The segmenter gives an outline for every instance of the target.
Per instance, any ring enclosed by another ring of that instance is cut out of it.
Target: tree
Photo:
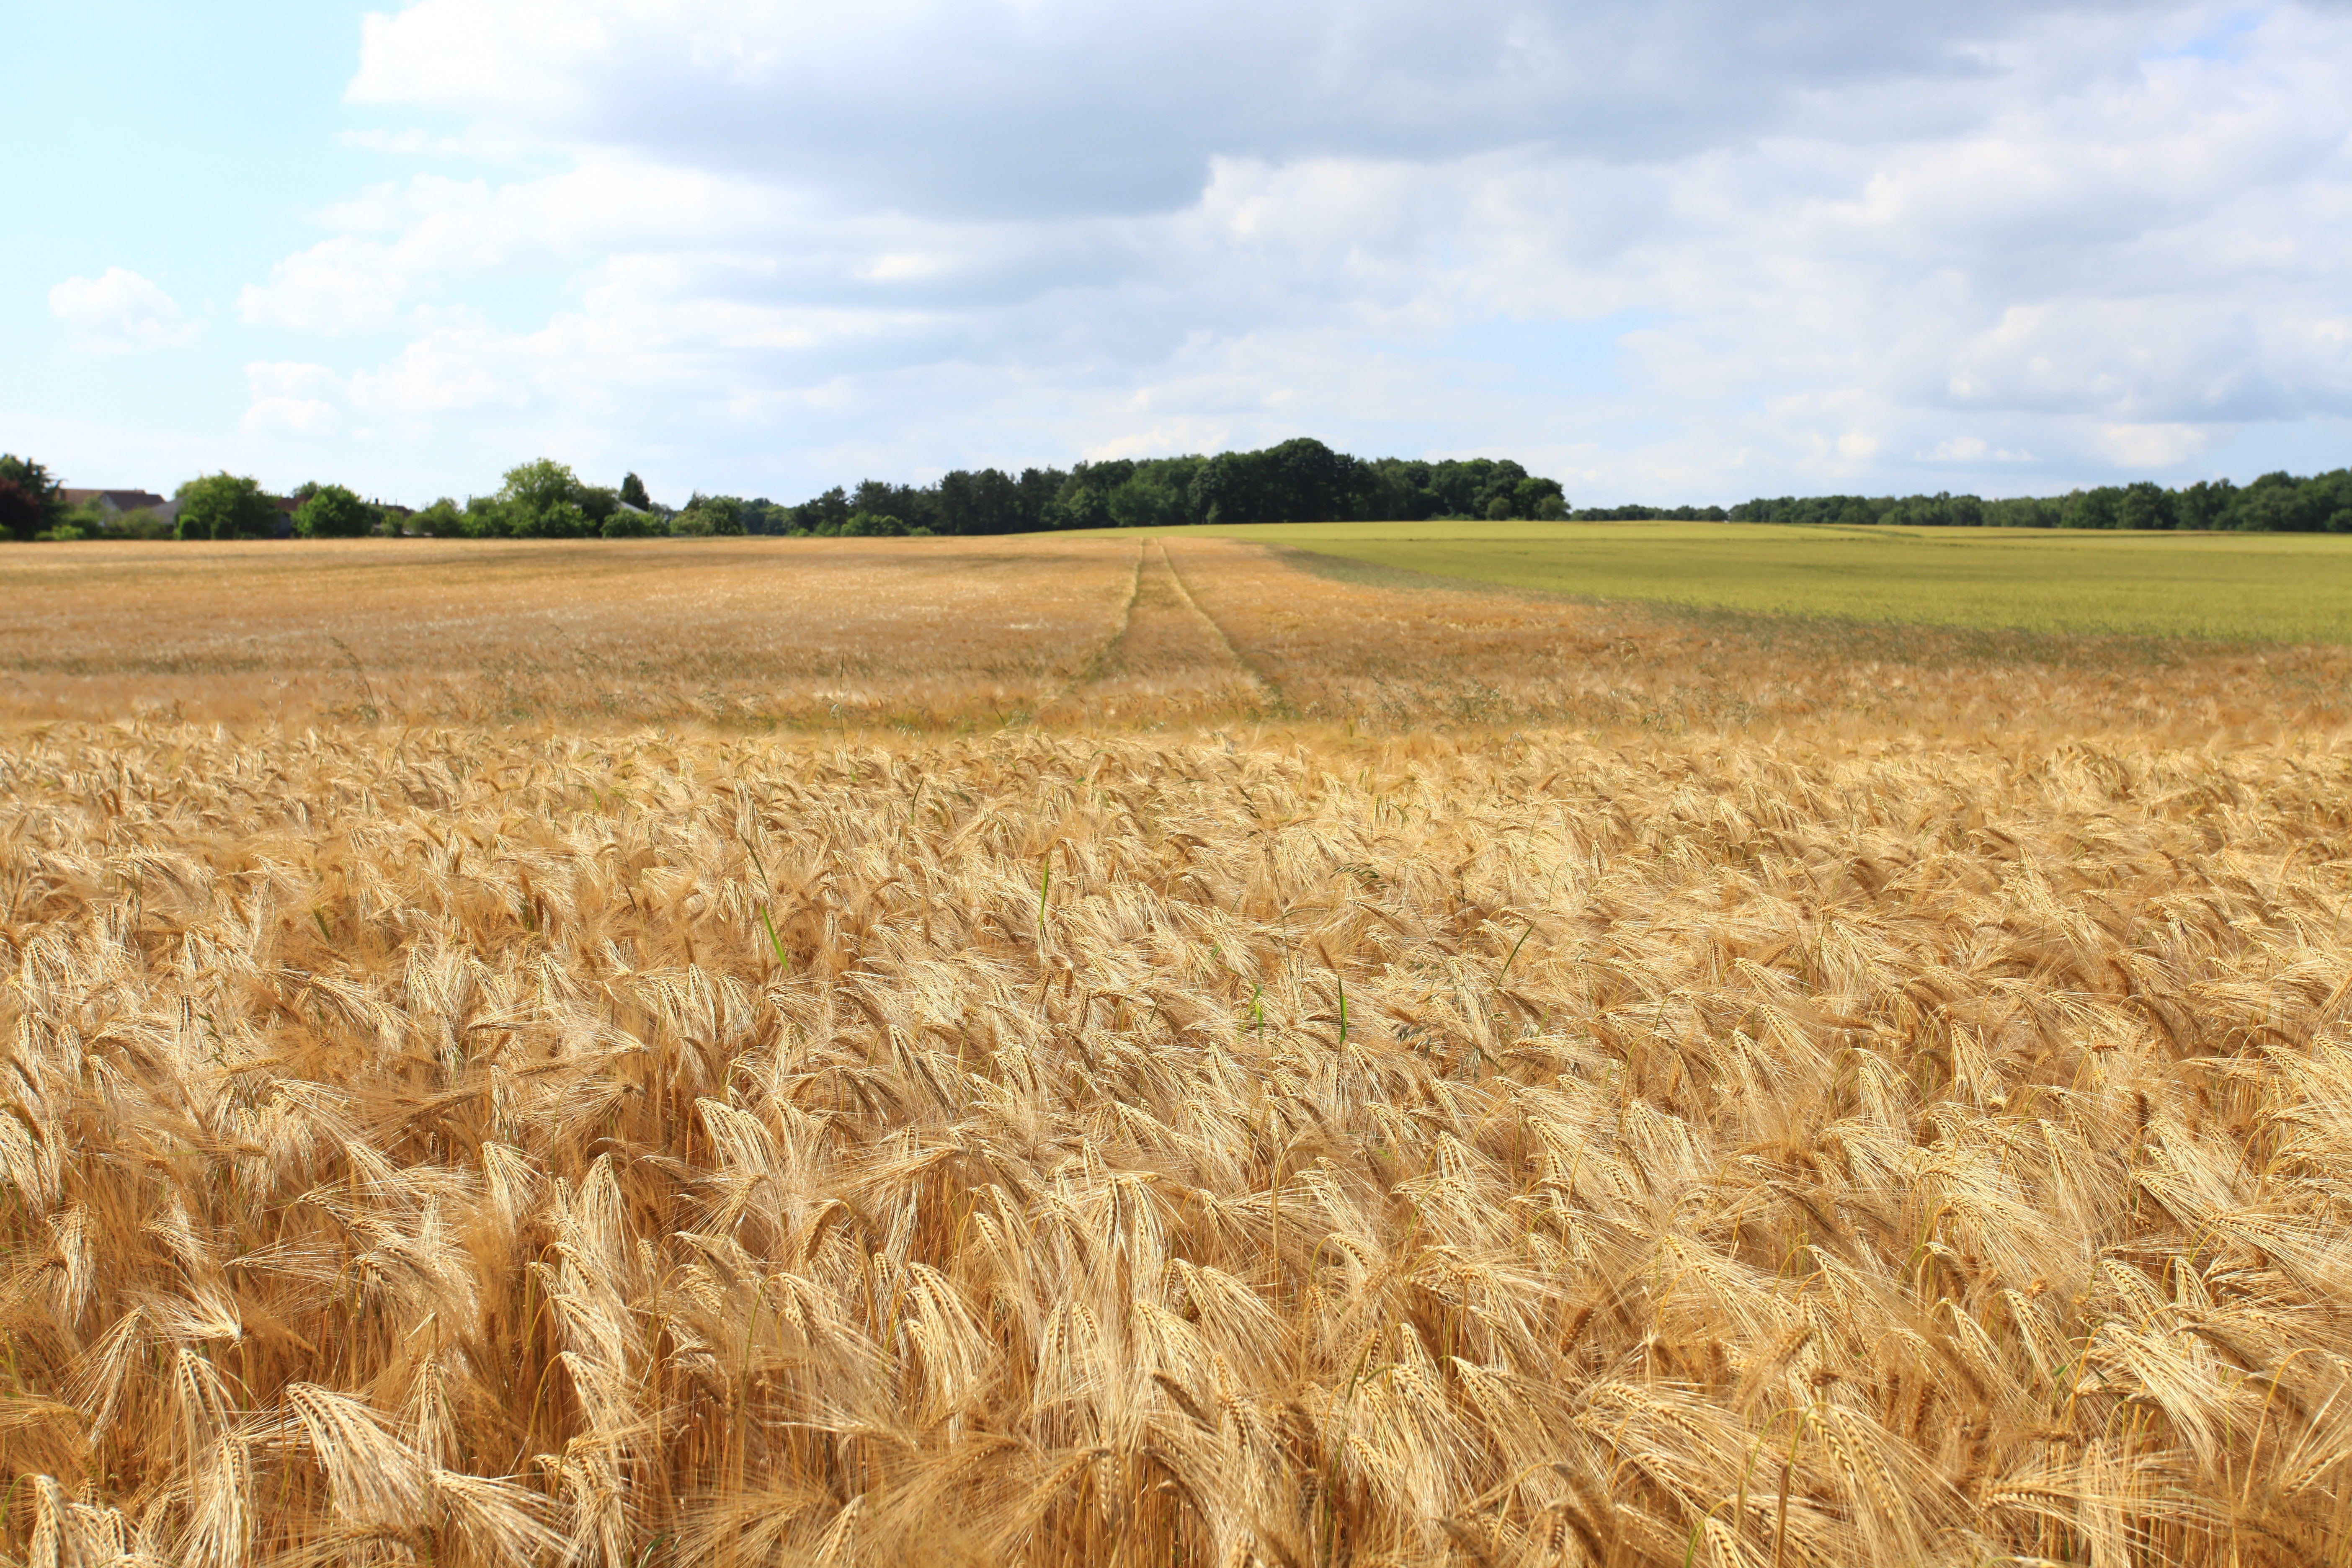
[[[2063,501],[2063,527],[2084,529],[2110,529],[2116,526],[2116,510],[2122,492],[2119,488],[2109,486],[2072,491]]]
[[[1195,475],[1188,499],[1192,513],[1212,525],[1265,521],[1273,515],[1267,502],[1268,485],[1264,454],[1227,452],[1212,457]]]
[[[475,538],[501,537],[511,532],[511,507],[496,497],[469,497],[457,521],[457,531],[465,537]]]
[[[1528,477],[1518,480],[1512,488],[1513,515],[1523,518],[1558,519],[1566,515],[1563,488],[1558,480],[1540,477]]]
[[[348,489],[337,484],[306,486],[310,492],[294,514],[294,531],[306,538],[358,538],[371,533],[382,521],[382,513]]]
[[[939,480],[937,510],[940,531],[957,535],[983,535],[1013,532],[1035,525],[1035,510],[1025,503],[1020,482],[997,468],[990,468],[976,471],[954,470]]]
[[[2306,484],[2315,502],[2315,510],[2320,517],[2320,526],[2329,532],[2343,533],[2352,532],[2352,468],[2345,468],[2315,476]]]
[[[1182,525],[1190,521],[1185,487],[1171,482],[1171,478],[1157,471],[1162,465],[1145,465],[1108,493],[1108,507],[1114,523],[1121,527],[1160,527]]]
[[[2150,481],[2138,481],[2126,487],[2116,500],[2116,526],[2121,529],[2137,531],[2170,529],[2174,526],[2175,510],[2172,493]]]
[[[727,496],[705,496],[696,491],[679,520],[695,519],[692,526],[673,528],[675,531],[704,535],[741,535],[747,531],[743,514],[747,504],[738,498]]]
[[[46,527],[40,497],[17,479],[0,477],[0,536],[16,542],[30,541]]]
[[[178,488],[178,536],[184,540],[269,539],[277,537],[280,513],[275,500],[263,491],[257,479],[221,472],[189,481]]]
[[[1080,463],[1071,471],[1030,468],[1014,479],[1005,469],[952,470],[929,486],[917,487],[867,479],[852,492],[835,489],[786,511],[791,531],[835,535],[853,514],[901,519],[909,533],[985,534],[1028,531],[1298,521],[1563,515],[1567,510],[1559,481],[1535,477],[1515,461],[1478,458],[1432,463],[1391,458],[1368,461],[1299,437],[1261,450]],[[744,527],[755,532],[767,507],[747,502]],[[1877,514],[1856,498],[1870,521]]]
[[[801,527],[812,533],[828,536],[837,535],[852,511],[842,487],[834,487],[796,510],[796,520]]]
[[[888,515],[901,519],[907,527],[929,526],[940,521],[938,490],[867,479],[861,482],[849,499],[850,510],[877,517]]]
[[[587,526],[586,531],[591,534],[599,532],[605,522],[619,511],[621,499],[617,491],[611,488],[582,485],[576,489],[573,499],[581,510]]]
[[[2231,518],[2238,491],[2232,480],[2222,479],[2215,481],[2200,480],[2179,490],[2175,501],[2177,527],[2187,530],[2221,530],[2231,526]]]
[[[2304,482],[2283,470],[2262,475],[2237,495],[2237,527],[2262,531],[2311,531],[2325,529],[2328,514],[2326,476]]]
[[[570,467],[544,458],[517,466],[505,473],[499,500],[505,512],[506,531],[516,537],[573,538],[588,532],[587,516],[579,503],[580,483]]]
[[[0,537],[26,542],[53,526],[64,510],[60,485],[41,464],[12,455],[0,455]]]
[[[441,497],[415,514],[411,521],[420,533],[439,538],[457,537],[463,533],[462,514],[452,498]]]
[[[625,477],[619,488],[618,498],[620,501],[644,511],[650,511],[655,509],[644,484],[635,472],[629,472]]]
[[[1017,483],[1018,529],[1025,531],[1042,527],[1045,510],[1069,478],[1064,471],[1051,467],[1041,468],[1032,467],[1024,469]]]
[[[1042,522],[1048,529],[1060,530],[1108,528],[1115,524],[1104,493],[1087,482],[1082,472],[1074,476],[1059,496],[1046,507]]]

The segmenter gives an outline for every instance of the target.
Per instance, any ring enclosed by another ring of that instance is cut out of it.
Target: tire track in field
[[[1164,539],[1156,542],[1176,590],[1190,609],[1208,629],[1234,663],[1246,673],[1263,695],[1268,712],[1291,717],[1293,710],[1278,683],[1242,653],[1223,626],[1200,605],[1174,563]]]
[[[1139,541],[1129,594],[1113,629],[1104,642],[1097,647],[1069,677],[1041,698],[1036,708],[1040,716],[1069,699],[1074,691],[1097,680],[1108,661],[1126,638],[1130,628],[1141,588],[1146,552],[1143,541]]]
[[[1202,611],[1178,574],[1163,543],[1139,540],[1134,584],[1121,625],[1081,674],[1040,711],[1058,721],[1117,721],[1121,716],[1202,719],[1246,710],[1266,711],[1279,695],[1235,650],[1216,623]]]

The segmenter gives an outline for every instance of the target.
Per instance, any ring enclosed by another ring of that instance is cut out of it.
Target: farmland
[[[2351,1296],[2352,1016],[2352,655],[2333,643],[2175,642],[2159,626],[1781,619],[1520,592],[1492,560],[1339,559],[1226,538],[30,547],[0,554],[0,1552],[9,1563],[1767,1564],[2341,1562],[2352,1529]]]
[[[1679,522],[1437,522],[1274,524],[1212,531],[1412,571],[1559,593],[1761,613],[2070,634],[2108,634],[2284,642],[2352,640],[2352,539],[2328,534],[2215,534],[1964,528],[1822,527]]]

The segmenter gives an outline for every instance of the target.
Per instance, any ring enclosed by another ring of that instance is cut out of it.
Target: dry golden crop
[[[11,1563],[1376,1564],[2302,1563],[2342,1559],[2352,1478],[2352,1258],[2343,1242],[2352,1171],[2352,786],[2335,655],[1902,641],[1328,577],[1230,545],[1115,545],[1073,566],[1012,728],[941,701],[938,727],[803,734],[782,705],[734,727],[436,721],[474,680],[464,647],[383,658],[396,616],[356,612],[336,631],[379,685],[373,719],[325,685],[239,727],[160,714],[17,726],[0,738],[1,1557]],[[997,679],[978,634],[883,671],[967,695]],[[760,590],[698,567],[745,629]],[[788,617],[743,649],[797,668]],[[932,613],[919,601],[843,607],[872,626]],[[210,689],[262,710],[266,668]],[[528,641],[485,607],[477,648]],[[628,702],[657,705],[664,668],[649,656]]]
[[[2074,639],[1704,616],[1441,584],[1228,540],[1045,536],[993,539],[521,542],[81,543],[0,553],[0,722],[151,717],[204,722],[534,726],[602,731],[656,722],[793,731],[992,729],[1028,721],[1128,729],[1273,719],[1400,731],[1456,726],[1807,729],[1980,739],[2268,740],[2352,726],[2352,652],[2336,647],[2200,649],[2125,639]]]

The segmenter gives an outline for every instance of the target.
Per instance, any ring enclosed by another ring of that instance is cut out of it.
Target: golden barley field
[[[0,566],[0,1562],[32,1564],[1160,1565],[2304,1564],[2352,1555],[2352,726],[2344,650],[2033,638],[1670,614],[1449,586],[1209,540],[30,548]]]

